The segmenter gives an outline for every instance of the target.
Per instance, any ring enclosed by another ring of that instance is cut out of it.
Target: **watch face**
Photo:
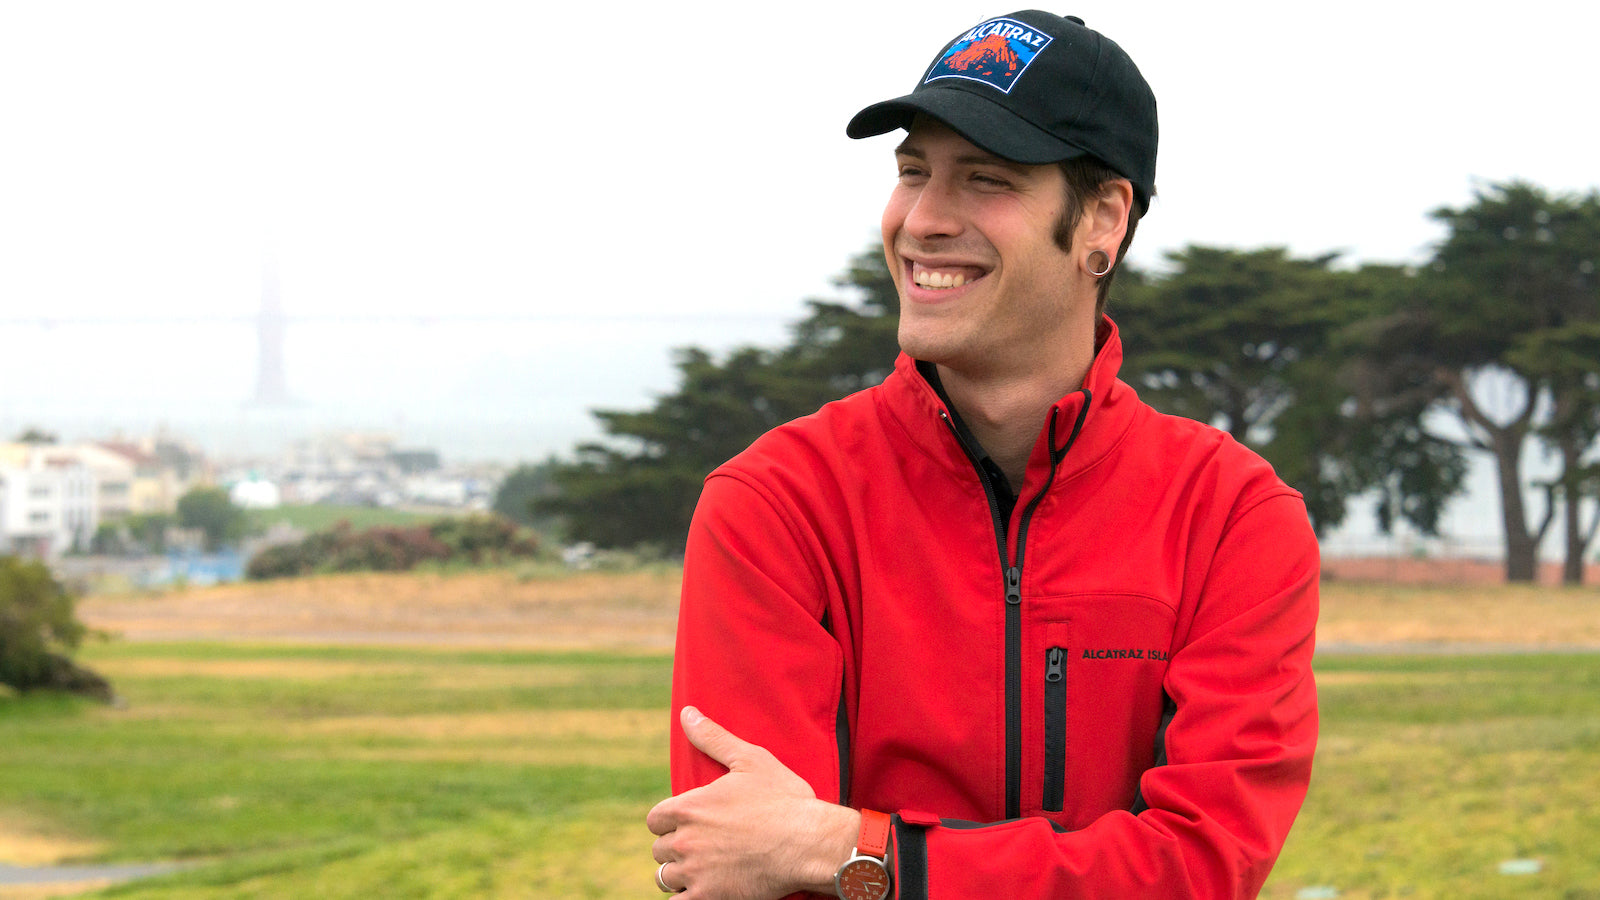
[[[874,859],[867,858],[854,860],[845,866],[838,874],[838,894],[845,900],[883,900],[888,894],[890,885],[887,873],[882,864]]]

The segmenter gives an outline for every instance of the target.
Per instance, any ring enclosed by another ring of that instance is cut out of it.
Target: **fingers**
[[[789,882],[791,866],[772,849],[793,843],[794,823],[810,820],[803,804],[817,804],[813,789],[764,748],[739,738],[690,705],[680,711],[680,723],[685,737],[696,749],[729,770],[710,782],[658,802],[646,816],[646,825],[656,837],[652,848],[662,891],[685,889],[684,898],[777,896],[790,891],[776,889]]]
[[[679,859],[679,854],[674,850],[672,840],[664,835],[656,839],[652,845],[652,857],[657,863],[671,862]]]
[[[658,888],[665,893],[681,893],[687,890],[687,884],[683,880],[683,863],[682,856],[673,846],[673,836],[668,835],[656,838],[652,846],[652,857],[658,864],[656,871],[656,880]]]
[[[756,747],[737,737],[707,717],[693,706],[684,706],[680,717],[685,734],[693,746],[731,771],[748,767]]]
[[[676,813],[676,798],[668,798],[655,805],[647,815],[646,824],[651,833],[661,837],[675,831],[679,823]],[[666,861],[665,858],[658,857],[658,861]]]
[[[770,753],[737,737],[707,717],[693,706],[684,706],[680,718],[686,735],[693,745],[730,771],[751,771],[764,759],[771,759]],[[692,806],[687,804],[706,788],[699,788],[661,801],[647,813],[646,825],[654,835],[666,835],[680,827]]]
[[[661,892],[670,894],[686,892],[687,888],[679,886],[669,879],[667,873],[671,862],[665,862],[657,867],[655,874],[655,880],[658,888]]]

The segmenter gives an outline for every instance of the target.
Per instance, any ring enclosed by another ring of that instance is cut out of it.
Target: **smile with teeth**
[[[919,265],[913,265],[912,280],[919,287],[930,289],[949,289],[963,286],[970,280],[975,280],[982,275],[974,273],[970,278],[967,273],[959,271],[940,270],[923,268]]]

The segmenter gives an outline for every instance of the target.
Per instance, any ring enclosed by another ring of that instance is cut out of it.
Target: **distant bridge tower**
[[[281,299],[275,259],[270,253],[263,267],[261,306],[257,319],[258,343],[258,369],[255,393],[249,404],[254,407],[285,407],[294,404],[287,388],[284,360],[284,339],[287,321]]]

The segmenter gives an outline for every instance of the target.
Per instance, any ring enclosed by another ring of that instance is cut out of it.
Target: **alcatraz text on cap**
[[[998,18],[984,22],[957,38],[929,70],[924,83],[930,83],[939,78],[959,78],[979,82],[1008,93],[1035,57],[1051,43],[1052,37],[1013,19]]]

